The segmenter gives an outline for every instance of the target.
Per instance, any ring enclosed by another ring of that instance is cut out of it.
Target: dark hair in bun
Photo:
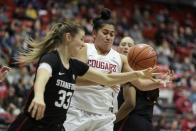
[[[105,20],[110,19],[111,15],[111,10],[107,9],[108,8],[103,8],[103,10],[101,12],[101,18]]]
[[[93,30],[99,31],[98,30],[103,27],[104,23],[105,24],[115,25],[112,19],[111,18],[111,10],[107,8],[103,8],[99,16],[93,19]]]

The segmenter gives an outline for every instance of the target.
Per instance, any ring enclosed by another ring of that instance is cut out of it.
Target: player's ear
[[[71,40],[71,35],[68,31],[68,33],[65,33],[65,35],[66,41],[70,42]]]
[[[97,32],[95,31],[97,30],[93,30],[92,33],[93,39],[95,40]]]

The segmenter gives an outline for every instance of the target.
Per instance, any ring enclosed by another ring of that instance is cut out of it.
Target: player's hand
[[[43,118],[44,116],[44,114],[46,106],[43,98],[35,97],[34,98],[31,103],[28,109],[28,112],[30,112],[33,119],[34,118],[37,120],[39,120]]]
[[[148,68],[144,70],[138,71],[136,71],[136,74],[138,78],[153,79],[151,78],[155,76],[159,76],[162,74],[160,73],[154,73],[157,71],[158,67],[156,66],[152,68]]]
[[[116,93],[119,93],[120,89],[119,90],[119,86],[116,85],[111,87]]]
[[[174,78],[174,72],[170,70],[168,70],[167,73],[166,73],[161,77],[158,79],[154,79],[157,81],[154,81],[159,83],[159,84],[164,86],[165,88],[167,84],[171,83]]]

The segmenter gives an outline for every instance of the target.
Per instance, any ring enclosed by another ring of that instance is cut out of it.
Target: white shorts
[[[67,114],[67,118],[63,125],[66,131],[113,131],[113,127],[114,125],[113,123],[116,118],[114,114],[111,112],[106,113],[108,114],[97,114],[84,111],[81,110],[73,107],[70,107],[68,110]]]

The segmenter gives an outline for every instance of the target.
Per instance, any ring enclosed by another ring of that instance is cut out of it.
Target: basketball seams
[[[146,60],[150,59],[154,57],[156,57],[156,55],[154,55],[154,56],[142,59],[138,60],[136,63],[136,64],[144,60]]]
[[[147,57],[152,57],[152,55],[156,55],[156,53],[154,50],[153,52],[149,54],[150,50],[154,49],[151,47],[149,48],[148,48],[142,52],[141,52],[139,56],[138,55],[135,61],[135,63],[136,63],[142,59],[149,58]]]
[[[155,60],[153,60],[154,61],[153,64],[151,66],[148,66],[146,65],[146,66],[145,65],[143,66],[143,65],[138,64],[140,62],[136,63],[136,69],[138,67],[142,68],[142,69],[145,69],[150,67],[153,67],[156,64],[156,61]],[[151,59],[152,59],[153,57]],[[141,62],[141,61],[140,61]]]
[[[137,54],[134,59],[132,63],[133,63],[135,67],[136,64],[135,61],[138,56],[145,50],[149,48],[151,46],[148,46],[146,47]]]
[[[154,51],[152,47],[148,45],[140,46],[139,44],[133,47],[133,48],[129,50],[128,56],[127,56],[130,67],[134,69],[135,70],[141,70],[146,69],[146,68],[155,66],[157,61],[157,56],[156,51]]]

